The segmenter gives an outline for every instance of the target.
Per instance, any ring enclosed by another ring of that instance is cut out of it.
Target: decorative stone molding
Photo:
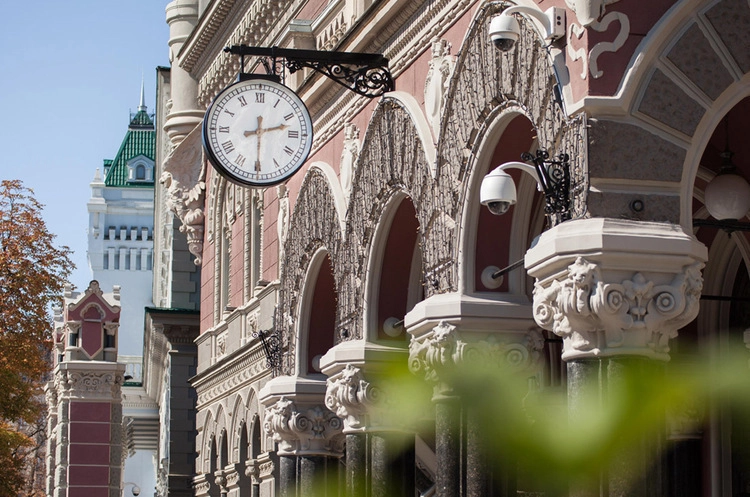
[[[348,205],[352,187],[352,182],[354,171],[354,167],[359,157],[360,151],[359,128],[351,122],[344,125],[344,135],[343,148],[340,160],[340,183]]]
[[[294,403],[286,397],[282,397],[267,411],[264,423],[264,430],[269,435],[279,444],[278,451],[279,456],[300,455],[308,455],[341,456],[343,452],[342,420],[322,406],[309,407],[303,411],[298,409]]]
[[[598,59],[604,52],[617,52],[626,42],[630,33],[630,21],[628,16],[620,12],[610,12],[600,20],[593,19],[588,25],[581,26],[572,22],[568,26],[567,37],[568,41],[567,48],[568,55],[573,61],[581,59],[583,68],[580,78],[586,80],[589,70],[593,78],[600,78],[605,73],[598,66]],[[620,25],[614,40],[596,43],[587,53],[585,48],[574,48],[573,40],[579,40],[585,32],[586,27],[598,32],[606,32],[614,21]]]
[[[189,252],[196,257],[194,263],[199,266],[202,262],[204,222],[205,171],[201,141],[201,126],[196,126],[179,145],[169,155],[164,161],[163,167],[164,171],[161,176],[160,181],[167,190],[167,196],[166,203],[170,210],[176,214],[182,223],[179,229],[186,234]]]
[[[677,336],[677,331],[695,318],[698,312],[702,281],[701,270],[706,257],[705,247],[677,226],[667,224],[605,219],[587,219],[565,223],[543,233],[537,245],[526,253],[526,266],[530,274],[536,278],[534,293],[534,318],[539,325],[563,338],[564,345],[562,358],[566,360],[599,356],[632,355],[661,360],[669,360],[669,340]]]
[[[124,380],[124,364],[116,370],[104,371],[71,370],[61,369],[55,375],[55,386],[59,398],[94,400],[119,400],[121,396],[121,387]]]
[[[341,342],[329,350],[320,360],[321,371],[328,376],[325,394],[325,405],[343,419],[345,434],[367,432],[402,432],[406,429],[400,406],[396,405],[398,396],[392,394],[394,368],[404,368],[408,353],[403,347],[394,347],[358,340],[350,340]]]
[[[413,374],[423,375],[426,381],[435,384],[433,401],[452,394],[448,372],[456,373],[456,367],[467,366],[474,364],[493,364],[510,372],[519,372],[532,369],[540,360],[544,342],[541,332],[535,327],[525,333],[525,338],[522,342],[502,340],[502,335],[489,335],[480,340],[467,341],[463,339],[457,327],[442,319],[431,332],[414,339],[410,342],[409,368]]]
[[[700,263],[684,267],[682,273],[676,275],[670,284],[658,285],[639,272],[629,279],[616,283],[602,282],[602,272],[598,265],[579,257],[568,268],[568,275],[545,286],[536,283],[534,291],[534,316],[539,325],[564,338],[563,359],[579,353],[615,355],[618,348],[651,350],[655,356],[666,358],[669,351],[668,340],[677,336],[677,330],[697,317],[702,280]]]
[[[428,120],[432,128],[434,136],[439,136],[443,112],[445,105],[445,98],[455,65],[455,56],[450,56],[451,44],[446,40],[436,38],[432,40],[431,50],[432,58],[430,62],[424,88],[425,110]]]
[[[344,420],[344,433],[360,431],[366,428],[367,424],[366,415],[381,405],[382,391],[365,380],[362,370],[348,363],[337,377],[328,379],[325,400],[326,406],[340,418]]]
[[[618,2],[620,0],[565,0],[565,2],[570,9],[574,12],[579,22],[585,27],[587,27],[593,24],[604,15],[607,5]]]

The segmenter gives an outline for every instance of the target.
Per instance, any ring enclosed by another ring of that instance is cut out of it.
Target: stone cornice
[[[271,372],[266,366],[266,359],[261,344],[257,342],[251,346],[249,345],[239,350],[237,355],[214,365],[191,379],[192,384],[198,396],[197,405],[199,409],[265,376],[270,376]]]
[[[95,400],[113,401],[119,403],[121,399],[121,389],[124,379],[125,365],[116,363],[85,361],[79,362],[62,362],[55,368],[54,381],[58,399]]]

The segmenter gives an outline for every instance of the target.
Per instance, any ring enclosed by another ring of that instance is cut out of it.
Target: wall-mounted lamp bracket
[[[362,96],[373,98],[381,96],[387,92],[393,91],[395,87],[393,78],[388,68],[388,59],[381,54],[307,50],[272,47],[252,47],[245,45],[233,45],[224,49],[225,52],[241,56],[241,79],[249,76],[244,73],[244,56],[263,57],[262,63],[270,77],[279,78],[284,67],[293,73],[303,68],[309,68],[333,80],[339,84]]]
[[[544,193],[546,202],[545,211],[548,215],[556,214],[560,215],[560,221],[571,220],[570,203],[570,172],[569,155],[565,153],[558,155],[556,159],[550,160],[547,150],[537,150],[536,155],[526,152],[521,155],[522,161],[532,162],[537,173],[539,183]]]
[[[275,370],[279,370],[281,366],[281,342],[280,337],[277,331],[267,330],[262,330],[252,333],[252,337],[260,340],[267,360],[266,367]]]

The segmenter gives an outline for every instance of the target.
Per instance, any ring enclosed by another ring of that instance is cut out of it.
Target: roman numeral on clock
[[[288,137],[291,138],[299,138],[299,132],[295,130],[289,130],[288,133]]]
[[[288,121],[289,120],[295,115],[292,113],[290,113],[284,116],[284,120]]]
[[[238,167],[243,167],[246,160],[246,158],[240,154],[239,153],[236,159],[235,158],[235,163],[236,163]]]
[[[264,103],[265,101],[265,93],[260,92],[256,92],[255,95],[255,102],[258,103]]]
[[[244,95],[240,95],[238,98],[238,100],[243,108],[245,106],[248,104]],[[257,93],[256,96],[257,98]]]
[[[218,131],[221,133],[229,133],[229,126],[219,126],[219,127]]]
[[[230,153],[234,150],[234,146],[232,142],[230,140],[225,142],[221,145],[225,153]]]
[[[283,150],[289,155],[291,156],[294,152],[294,150],[287,146],[285,146]]]

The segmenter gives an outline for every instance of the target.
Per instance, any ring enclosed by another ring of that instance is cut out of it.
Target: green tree
[[[48,356],[53,327],[49,311],[52,304],[58,302],[73,265],[70,259],[71,251],[66,247],[55,247],[54,242],[55,236],[48,231],[41,215],[43,206],[34,198],[33,192],[17,180],[3,180],[0,186],[0,495],[17,495],[24,483],[26,466],[34,462],[24,460],[33,442],[26,430],[37,425],[43,406],[41,387],[49,368]]]

